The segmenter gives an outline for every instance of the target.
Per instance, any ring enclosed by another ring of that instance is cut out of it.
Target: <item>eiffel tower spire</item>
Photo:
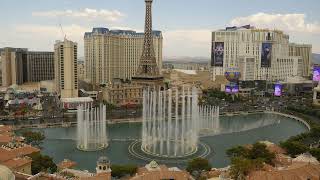
[[[144,43],[143,52],[141,57],[139,66],[136,73],[135,77],[131,78],[134,80],[138,80],[143,81],[143,80],[147,81],[154,80],[163,80],[163,77],[161,76],[159,68],[156,61],[155,53],[153,45],[152,21],[152,4],[153,0],[145,0],[146,6],[145,27]]]

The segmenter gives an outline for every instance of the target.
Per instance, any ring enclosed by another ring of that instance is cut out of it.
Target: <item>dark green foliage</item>
[[[247,157],[249,152],[249,150],[243,146],[237,146],[233,147],[227,150],[226,153],[228,156],[229,157],[231,158],[236,157]]]
[[[250,160],[259,159],[263,160],[263,162],[270,164],[272,164],[272,160],[275,158],[275,154],[268,151],[265,144],[257,142],[258,143],[253,144],[252,147],[253,148],[247,148],[243,146],[238,146],[228,149],[226,153],[227,153],[228,157],[233,158],[242,157],[246,159],[252,159]]]
[[[57,171],[57,167],[55,163],[54,163],[52,158],[48,156],[39,154],[33,154],[35,155],[31,155],[32,161],[32,167],[31,165],[32,174],[36,174],[40,172],[44,172],[55,173]]]
[[[293,157],[295,157],[295,156],[306,152],[307,150],[308,152],[308,147],[302,143],[297,141],[285,141],[287,142],[282,142],[280,143],[281,147],[284,147],[282,148],[286,149],[287,153]]]
[[[201,100],[199,101],[203,104],[208,105],[215,105],[221,101],[223,99],[227,102],[236,102],[241,101],[240,97],[236,96],[234,96],[234,101],[230,94],[226,94],[226,93],[219,90],[213,89],[203,90],[203,96]]]
[[[261,169],[263,166],[263,160],[261,159],[249,159],[242,157],[234,157],[236,158],[232,158],[231,163],[230,174],[233,179],[246,179],[245,177],[247,176],[250,171]]]
[[[250,151],[249,149],[248,158],[253,160],[256,159],[260,159],[264,162],[268,164],[273,164],[272,162],[275,157],[275,154],[268,151],[265,144],[259,143],[255,143],[252,148]]]
[[[40,132],[26,131],[25,131],[21,133],[23,134],[22,135],[25,139],[25,143],[35,146],[38,146],[39,147],[42,142],[45,138],[44,134]]]
[[[119,178],[130,175],[130,176],[134,175],[137,171],[138,167],[135,165],[112,165],[111,168],[112,172],[111,173],[112,177],[115,177]]]
[[[292,106],[288,106],[287,109],[290,111],[296,112],[308,115],[315,117],[320,118],[320,111],[319,109],[315,109],[311,107],[307,106],[305,107],[304,105],[303,107],[291,105]]]
[[[231,167],[230,172],[231,176],[235,179],[244,179],[244,178],[250,171],[262,168],[264,163],[270,164],[273,165],[273,161],[275,157],[275,154],[268,151],[266,145],[261,143],[254,143],[251,148],[244,147],[242,146],[238,146],[228,149],[226,153],[231,159]]]
[[[188,162],[187,167],[187,169],[186,169],[189,173],[193,174],[194,171],[200,172],[203,171],[207,171],[211,169],[211,166],[208,160],[203,158],[196,158]]]
[[[284,148],[291,157],[294,157],[303,153],[309,152],[315,157],[319,160],[320,160],[320,148],[310,148],[310,145],[314,144],[313,145],[318,143],[320,138],[320,120],[319,122],[320,114],[320,110],[318,109],[313,108],[310,106],[296,106],[292,105],[287,108],[289,112],[295,115],[304,119],[311,126],[311,130],[308,132],[300,134],[296,136],[291,137],[287,140],[283,142],[280,143],[281,147]]]

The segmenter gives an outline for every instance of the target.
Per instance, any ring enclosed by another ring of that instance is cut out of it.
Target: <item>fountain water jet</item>
[[[200,133],[202,134],[206,134],[210,133],[211,134],[215,134],[219,132],[220,130],[220,115],[219,117],[220,110],[218,106],[199,106],[200,126]]]
[[[145,153],[161,157],[182,157],[191,155],[197,151],[198,141],[198,129],[199,131],[198,123],[199,117],[198,94],[196,87],[190,88],[191,87],[185,88],[183,87],[179,92],[179,88],[171,89],[165,91],[155,90],[151,91],[150,89],[143,91],[143,111],[142,144],[141,148]]]
[[[100,107],[92,108],[91,106],[87,105],[79,105],[77,111],[77,147],[79,150],[86,151],[97,151],[102,149],[107,148],[108,144],[107,136],[106,123],[106,106],[104,105],[100,105]]]

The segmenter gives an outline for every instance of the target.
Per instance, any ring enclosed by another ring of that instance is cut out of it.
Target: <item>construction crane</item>
[[[62,23],[59,24],[62,35],[64,39],[66,39],[66,35],[63,30],[63,28],[61,24]]]

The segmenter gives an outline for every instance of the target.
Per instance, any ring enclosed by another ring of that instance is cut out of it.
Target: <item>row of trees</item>
[[[206,105],[217,105],[217,102],[219,102],[223,99],[227,102],[237,102],[241,101],[240,97],[239,96],[235,96],[233,101],[232,95],[228,94],[224,93],[226,92],[221,92],[220,90],[214,89],[209,89],[207,90],[203,90],[203,96],[200,102]]]
[[[295,106],[291,105],[293,106],[288,106],[287,110],[300,113],[304,114],[318,118],[320,118],[320,111],[319,109],[315,109],[311,107],[307,106],[302,107],[298,106]]]
[[[288,154],[292,157],[294,157],[300,154],[308,152],[310,153],[319,160],[320,160],[320,148],[316,146],[319,145],[320,141],[320,123],[319,119],[320,117],[320,113],[319,109],[315,109],[311,107],[290,106],[286,109],[288,110],[295,114],[302,115],[306,121],[308,121],[309,125],[311,126],[311,130],[305,133],[300,134],[292,137],[287,140],[280,143],[280,146],[286,150]]]
[[[300,154],[307,152],[309,152],[315,157],[319,160],[320,160],[320,148],[316,147],[317,144],[319,144],[320,134],[320,126],[315,126],[309,131],[305,133],[299,134],[301,135],[294,136],[285,141],[280,143],[280,146],[285,149],[290,156],[294,157]],[[313,144],[316,146],[311,146]]]
[[[231,148],[227,150],[226,155],[231,159],[231,163],[230,174],[233,179],[244,179],[252,171],[261,169],[265,164],[274,165],[275,154],[270,152],[265,144],[261,143],[256,143],[249,147],[241,146],[236,146]],[[196,158],[188,162],[186,170],[191,174],[197,179],[205,179],[205,177],[201,176],[202,172],[206,172],[210,170],[211,166],[207,159],[200,158]]]

